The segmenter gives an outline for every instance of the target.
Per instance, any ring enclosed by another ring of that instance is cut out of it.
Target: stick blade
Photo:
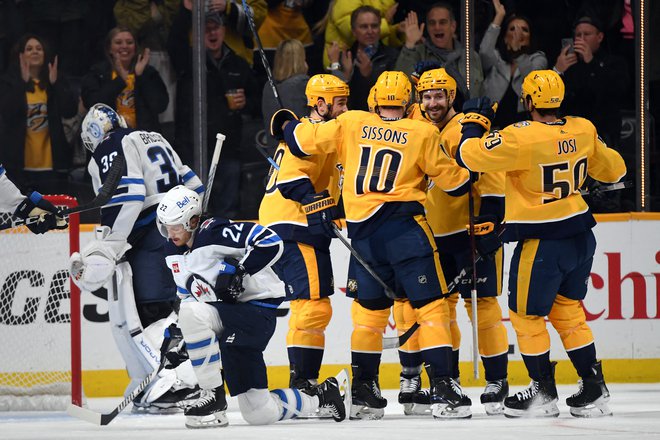
[[[103,425],[102,420],[102,414],[93,411],[73,404],[69,404],[66,411],[68,415],[80,419],[99,426]]]

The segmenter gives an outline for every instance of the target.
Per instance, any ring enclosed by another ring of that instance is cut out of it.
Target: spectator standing
[[[227,16],[214,12],[206,14],[205,35],[206,57],[207,143],[210,159],[218,132],[226,136],[223,146],[216,176],[210,198],[209,209],[211,213],[229,218],[236,218],[239,210],[239,197],[241,166],[241,154],[243,119],[244,114],[257,113],[260,100],[260,90],[254,74],[248,63],[231,49],[225,42]],[[192,136],[192,90],[193,82],[192,59],[192,50],[189,37],[192,25],[192,14],[184,2],[171,28],[168,46],[171,59],[177,73],[177,100],[175,114],[175,130],[176,148],[184,161],[191,161],[193,153]]]
[[[630,81],[626,64],[624,59],[608,52],[602,45],[604,37],[601,23],[596,17],[582,16],[575,22],[573,46],[564,47],[557,59],[553,70],[562,75],[566,86],[566,96],[562,108],[566,114],[583,117],[592,121],[605,143],[616,148],[620,141],[621,119],[621,105],[628,93]]]
[[[128,127],[148,131],[160,131],[160,126],[158,119],[159,114],[165,110],[169,102],[169,98],[166,87],[160,75],[156,69],[148,64],[150,59],[150,51],[147,47],[142,53],[138,53],[137,42],[133,33],[129,28],[117,27],[111,30],[106,38],[105,49],[106,60],[92,66],[91,71],[83,78],[81,86],[81,94],[84,106],[89,108],[96,103],[105,103],[126,119]]]
[[[432,5],[427,14],[425,22],[419,25],[417,15],[414,11],[409,13],[404,23],[405,35],[405,43],[396,63],[396,69],[404,72],[409,75],[413,73],[418,62],[423,61],[437,61],[457,82],[457,96],[454,104],[455,108],[461,108],[463,101],[469,97],[480,96],[483,79],[483,73],[481,63],[476,51],[471,51],[471,83],[468,88],[466,78],[464,45],[456,38],[457,24],[453,8],[449,3],[439,2]],[[425,29],[429,38],[422,39]]]
[[[547,60],[544,53],[535,49],[530,21],[524,17],[512,15],[505,20],[506,11],[500,0],[493,0],[495,15],[492,22],[486,31],[480,46],[479,53],[485,75],[483,93],[492,100],[500,102],[498,108],[493,125],[498,128],[526,119],[522,101],[520,100],[523,79],[533,70],[544,70],[547,66]]]
[[[33,34],[27,34],[18,40],[12,65],[0,80],[0,138],[2,139],[1,160],[18,185],[43,192],[66,191],[66,187],[57,185],[55,181],[65,185],[72,158],[72,150],[65,137],[61,119],[75,115],[77,108],[75,96],[69,89],[67,83],[58,72],[58,58],[51,59],[43,39]]]
[[[149,64],[158,71],[166,86],[169,97],[169,104],[159,117],[162,133],[168,140],[173,141],[174,135],[174,109],[176,85],[176,76],[171,64],[167,50],[167,38],[173,20],[180,6],[181,0],[118,0],[114,7],[114,15],[118,26],[128,27],[136,37],[140,46],[150,50]]]
[[[372,6],[364,5],[354,10],[351,14],[351,29],[355,42],[343,57],[344,65],[339,62],[339,48],[337,44],[332,45],[328,51],[332,73],[348,82],[350,89],[353,91],[349,98],[349,109],[368,111],[367,99],[370,89],[376,82],[381,73],[393,69],[398,56],[398,50],[384,44],[381,40],[381,12]]]
[[[298,40],[285,40],[279,43],[275,56],[273,68],[273,75],[283,107],[291,110],[297,115],[301,116],[307,114],[307,99],[305,95],[306,84],[309,79],[304,45]],[[263,88],[262,105],[264,128],[267,134],[267,147],[272,148],[277,147],[277,142],[270,134],[270,118],[281,107],[274,95],[270,84],[266,83]]]

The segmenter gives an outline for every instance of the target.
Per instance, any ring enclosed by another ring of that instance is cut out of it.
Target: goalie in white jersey
[[[248,423],[261,425],[314,413],[320,408],[326,408],[336,421],[342,421],[346,415],[346,405],[350,405],[350,388],[346,371],[306,390],[291,388],[268,391],[267,373],[263,353],[275,330],[277,306],[284,300],[285,292],[271,266],[281,257],[284,246],[281,238],[270,229],[249,221],[231,221],[225,218],[213,217],[203,222],[200,218],[202,211],[199,195],[183,186],[177,186],[167,193],[158,206],[158,224],[162,234],[169,238],[167,263],[174,277],[181,302],[179,322],[191,361],[203,393],[201,398],[185,410],[187,428],[227,427],[226,404],[223,373],[231,396],[237,397],[242,416]],[[340,386],[349,394],[342,396]]]
[[[189,167],[183,164],[171,146],[159,133],[128,129],[122,117],[106,104],[96,104],[91,107],[82,124],[82,141],[93,154],[88,167],[96,193],[104,182],[115,157],[124,156],[126,168],[112,198],[101,210],[101,226],[96,229],[96,239],[71,257],[71,275],[83,291],[95,291],[104,286],[108,291],[109,315],[113,336],[126,365],[131,382],[126,390],[127,394],[160,365],[160,349],[165,328],[177,320],[176,309],[178,304],[176,288],[165,262],[164,247],[166,243],[156,227],[156,208],[160,200],[168,190],[182,183],[198,193],[205,191],[201,181]],[[163,369],[157,379],[134,401],[134,410],[144,409],[153,412],[178,409],[199,396],[190,362],[185,362],[175,369]]]

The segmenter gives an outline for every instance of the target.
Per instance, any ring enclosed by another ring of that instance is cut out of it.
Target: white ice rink
[[[449,421],[435,420],[429,417],[406,417],[397,402],[395,390],[385,390],[383,394],[389,399],[385,419],[378,421],[346,421],[339,423],[328,420],[291,420],[268,426],[251,427],[242,420],[235,399],[229,399],[229,427],[194,431],[184,427],[184,415],[132,415],[129,408],[107,426],[100,427],[72,418],[63,412],[35,413],[0,413],[0,439],[66,439],[176,440],[195,439],[245,439],[266,440],[285,439],[298,440],[347,440],[351,439],[370,440],[406,440],[515,439],[574,438],[627,440],[660,439],[660,383],[648,384],[613,384],[609,386],[612,397],[610,404],[615,416],[596,419],[578,419],[571,417],[564,403],[565,398],[576,390],[576,386],[558,386],[561,414],[558,418],[542,419],[510,419],[486,416],[478,400],[481,389],[469,387],[465,390],[473,401],[473,416],[471,420]],[[89,407],[95,410],[109,411],[119,402],[119,398],[89,399]],[[513,387],[512,392],[518,391],[524,387]]]

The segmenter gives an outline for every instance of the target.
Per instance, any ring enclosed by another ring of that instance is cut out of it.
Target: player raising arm
[[[612,414],[607,405],[609,394],[603,378],[601,363],[597,361],[594,339],[580,302],[585,297],[596,244],[592,229],[596,222],[579,190],[588,175],[601,182],[617,182],[626,174],[625,164],[619,153],[604,144],[590,121],[577,117],[558,118],[557,113],[564,96],[564,85],[560,76],[550,69],[528,73],[522,85],[522,99],[533,120],[520,122],[485,135],[493,115],[490,101],[484,97],[466,102],[463,110],[470,109],[463,121],[463,138],[457,156],[458,163],[473,171],[506,171],[505,241],[518,241],[510,266],[509,291],[510,318],[517,335],[521,354],[532,380],[529,388],[505,399],[504,414],[510,417],[535,416],[556,416],[560,413],[556,404],[558,397],[554,377],[554,362],[550,362],[550,341],[544,319],[545,315],[557,331],[572,363],[581,379],[579,392],[565,400],[573,416],[588,417]]]
[[[99,190],[107,176],[114,158],[120,155],[125,158],[126,168],[113,197],[101,210],[101,226],[96,229],[96,239],[71,258],[71,272],[74,279],[84,291],[94,291],[104,286],[108,291],[110,324],[117,346],[126,364],[131,382],[126,390],[127,394],[160,364],[159,356],[154,356],[162,345],[164,329],[176,320],[176,287],[166,266],[163,252],[166,241],[160,234],[156,226],[156,208],[160,200],[169,189],[182,183],[199,193],[205,191],[201,181],[190,168],[183,164],[169,143],[159,133],[128,129],[122,116],[105,104],[96,104],[91,107],[82,124],[82,141],[92,154],[88,168],[95,191]],[[151,412],[181,408],[189,398],[196,398],[191,389],[197,385],[189,362],[184,362],[178,369],[163,369],[157,378],[134,403],[134,410],[147,409]]]
[[[5,168],[0,163],[0,212],[12,212],[15,216],[25,220],[31,217],[40,216],[36,222],[27,222],[26,225],[34,234],[41,234],[53,229],[65,229],[67,225],[66,219],[60,214],[60,210],[42,197],[38,192],[34,191],[27,196],[24,196],[7,176]]]
[[[386,71],[378,78],[375,89],[376,113],[349,111],[329,122],[311,125],[290,121],[284,129],[284,136],[292,153],[300,157],[336,152],[344,169],[343,195],[349,236],[355,249],[392,291],[404,291],[415,310],[416,320],[420,325],[420,348],[431,377],[431,402],[437,405],[433,415],[439,415],[446,408],[460,405],[462,396],[450,379],[451,337],[449,333],[449,312],[444,296],[447,291],[447,284],[439,263],[433,236],[424,216],[425,174],[433,179],[440,187],[456,194],[464,193],[468,186],[468,173],[455,166],[439,147],[440,141],[438,130],[430,124],[403,118],[411,97],[411,84],[403,72]],[[359,300],[353,308],[354,331],[351,340],[352,353],[354,405],[361,400],[382,400],[376,379],[382,350],[382,335],[388,320],[393,299],[386,296],[384,288],[361,266],[355,266]],[[329,199],[318,197],[315,210],[321,212],[330,210]],[[284,119],[280,113],[273,118]]]
[[[320,155],[304,159],[291,155],[283,141],[279,144],[274,156],[280,167],[279,171],[271,168],[268,184],[260,206],[259,219],[261,224],[271,228],[282,238],[284,245],[283,256],[272,267],[287,287],[287,297],[290,301],[291,312],[287,337],[287,348],[291,374],[289,386],[304,389],[317,383],[325,346],[325,330],[332,316],[330,297],[334,292],[333,274],[329,250],[332,231],[325,231],[321,224],[309,224],[303,207],[319,193],[327,193],[337,202],[339,198],[339,173],[336,154]],[[312,76],[306,84],[306,94],[310,117],[301,119],[305,123],[312,124],[330,120],[346,111],[349,89],[345,83],[333,75],[322,74]]]
[[[293,388],[268,391],[267,373],[263,353],[274,332],[276,324],[276,309],[285,296],[271,267],[282,255],[283,243],[279,236],[270,229],[252,222],[235,222],[219,217],[213,217],[201,223],[200,216],[202,211],[199,195],[183,186],[177,186],[168,192],[158,206],[158,222],[161,233],[169,239],[167,263],[174,277],[179,295],[182,299],[179,321],[196,376],[203,391],[201,398],[185,410],[187,428],[195,428],[227,426],[228,422],[225,412],[227,407],[222,370],[230,393],[237,398],[242,416],[248,423],[260,425],[314,413],[320,408],[325,408],[338,422],[345,418],[346,410],[337,379],[333,377],[320,384],[300,390]],[[342,387],[348,389],[348,375],[343,372]]]

